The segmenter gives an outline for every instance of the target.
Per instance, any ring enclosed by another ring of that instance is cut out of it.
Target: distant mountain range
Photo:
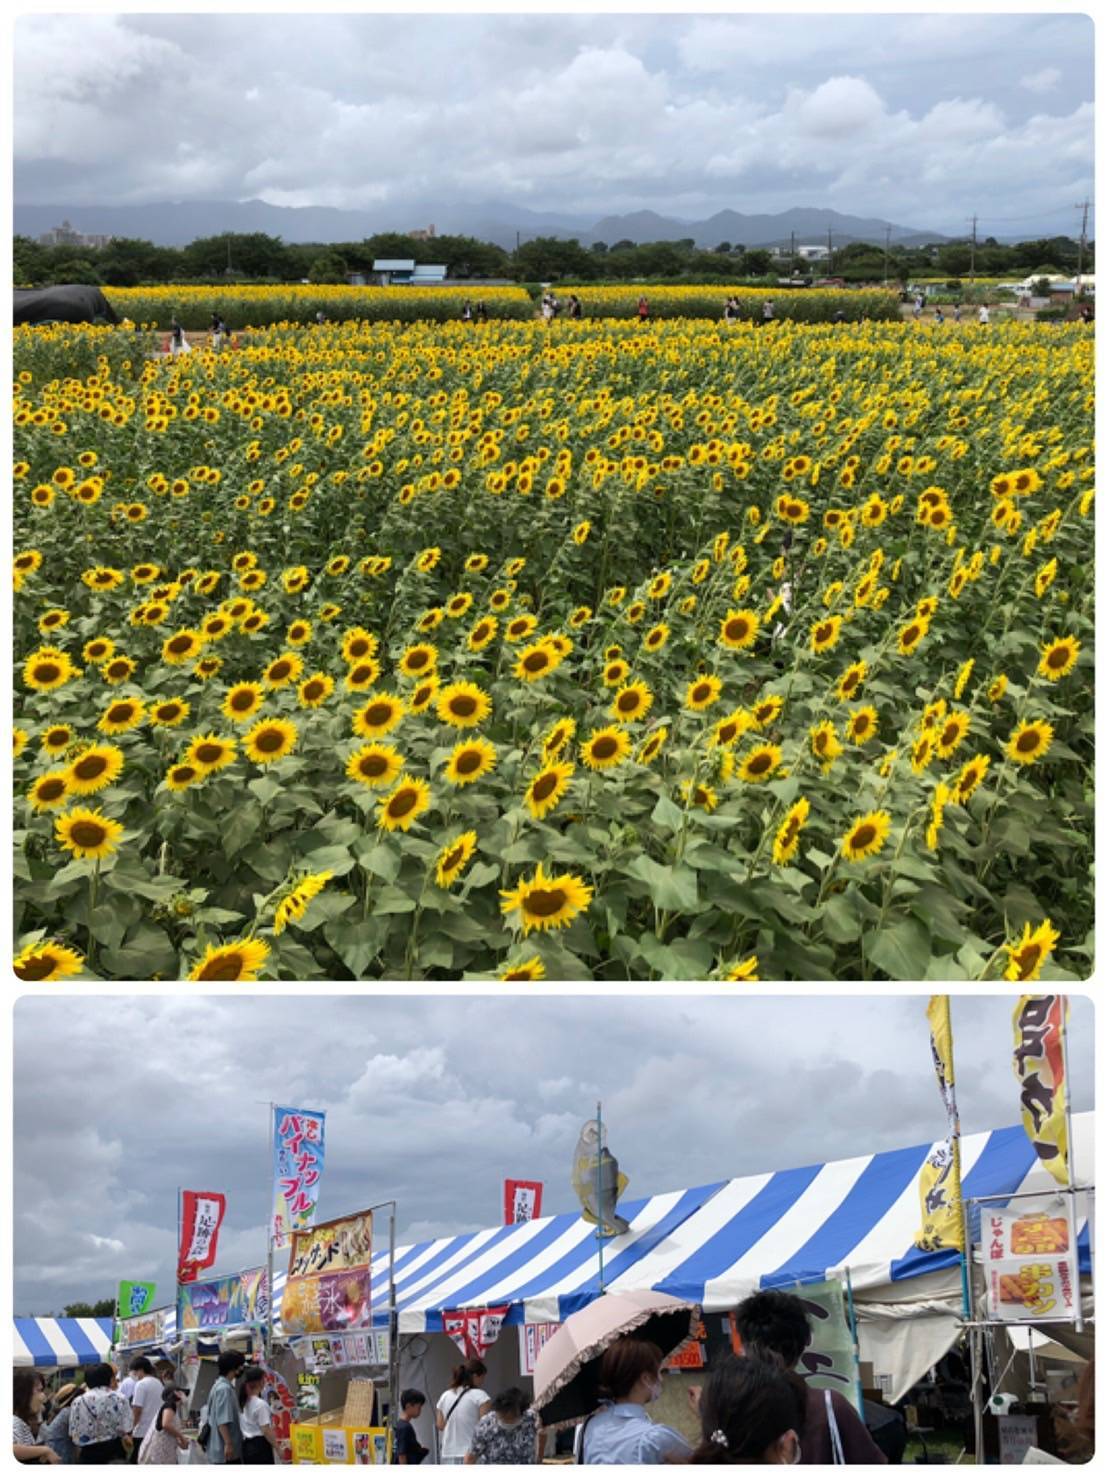
[[[364,211],[316,207],[278,207],[258,200],[169,202],[138,205],[14,205],[14,232],[34,238],[68,220],[77,232],[143,239],[165,246],[182,246],[197,238],[229,232],[265,232],[291,243],[333,243],[358,240],[381,231],[412,231],[434,223],[439,234],[465,234],[512,250],[519,240],[541,235],[578,239],[583,244],[692,239],[698,247],[713,248],[724,242],[756,248],[789,244],[793,232],[798,245],[826,244],[829,228],[835,248],[856,241],[885,242],[913,246],[950,239],[937,232],[823,209],[799,207],[775,214],[745,214],[728,208],[702,220],[682,220],[646,210],[596,220],[553,212],[539,212],[498,202],[472,205],[421,202]]]

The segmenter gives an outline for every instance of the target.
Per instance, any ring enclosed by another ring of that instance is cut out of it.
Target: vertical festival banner
[[[151,1282],[120,1281],[117,1298],[118,1316],[122,1319],[139,1316],[147,1313],[153,1308],[157,1285]]]
[[[505,1225],[521,1224],[540,1217],[543,1191],[543,1182],[506,1179],[504,1183],[504,1217]]]
[[[1060,1184],[1069,1185],[1066,1103],[1068,1088],[1064,1073],[1063,1034],[1068,1016],[1068,1002],[1062,995],[1021,996],[1013,1013],[1014,1050],[1013,1069],[1020,1086],[1022,1124],[1041,1163]]]
[[[932,1150],[920,1171],[919,1188],[921,1208],[921,1227],[914,1244],[925,1252],[947,1248],[963,1250],[964,1237],[960,1157],[960,1133],[955,1092],[954,1060],[949,995],[930,997],[927,1013],[931,1029],[931,1052],[941,1095],[947,1115],[947,1139]]]
[[[226,1209],[226,1196],[222,1193],[186,1190],[182,1193],[177,1282],[181,1284],[195,1281],[202,1270],[211,1267],[216,1260],[218,1234]]]
[[[324,1164],[324,1138],[325,1114],[319,1111],[273,1106],[274,1194],[270,1233],[274,1248],[289,1246],[292,1232],[306,1229],[313,1222]]]

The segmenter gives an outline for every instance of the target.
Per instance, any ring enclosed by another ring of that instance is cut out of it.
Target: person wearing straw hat
[[[41,1429],[40,1438],[55,1451],[62,1463],[75,1463],[76,1455],[69,1433],[70,1404],[80,1391],[82,1387],[73,1381],[62,1386],[53,1394],[50,1419]]]

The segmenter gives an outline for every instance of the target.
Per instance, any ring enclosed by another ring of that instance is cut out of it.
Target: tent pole
[[[398,1320],[396,1303],[395,1262],[396,1238],[396,1200],[390,1204],[389,1238],[389,1425],[387,1443],[388,1459],[392,1460],[392,1442],[399,1413],[399,1353]]]
[[[601,1103],[598,1099],[596,1120],[597,1124],[596,1192],[597,1216],[598,1280],[600,1293],[604,1294],[603,1222],[601,1192],[601,1183],[603,1136],[603,1130],[601,1114]]]
[[[970,1330],[971,1376],[973,1387],[973,1412],[974,1424],[975,1464],[979,1465],[984,1464],[984,1415],[981,1384],[980,1356],[981,1352],[981,1332],[976,1327]]]
[[[272,1367],[272,1356],[274,1313],[274,1247],[273,1234],[274,1230],[270,1210],[266,1218],[267,1268],[267,1317],[263,1332],[265,1358],[267,1366]],[[268,1107],[267,1155],[272,1155],[275,1139],[275,1121],[276,1105],[270,1100]]]
[[[1067,1021],[1068,1015],[1068,999],[1063,996],[1060,1000],[1060,1018],[1064,1089],[1064,1109],[1067,1145],[1068,1211],[1069,1235],[1073,1259],[1075,1295],[1074,1316],[1074,1327],[1077,1334],[1084,1331],[1083,1303],[1081,1287],[1080,1260],[1077,1239],[1075,1148],[1073,1137]]]

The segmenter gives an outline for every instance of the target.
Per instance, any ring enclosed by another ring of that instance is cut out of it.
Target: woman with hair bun
[[[477,1422],[492,1409],[492,1402],[481,1388],[487,1374],[487,1368],[482,1360],[472,1356],[454,1369],[451,1387],[440,1397],[436,1407],[436,1425],[441,1437],[440,1463],[463,1464],[470,1449]]]
[[[702,1440],[689,1459],[694,1464],[794,1464],[802,1461],[798,1433],[804,1424],[805,1402],[799,1379],[786,1373],[777,1366],[760,1360],[728,1356],[710,1375],[700,1397]]]

